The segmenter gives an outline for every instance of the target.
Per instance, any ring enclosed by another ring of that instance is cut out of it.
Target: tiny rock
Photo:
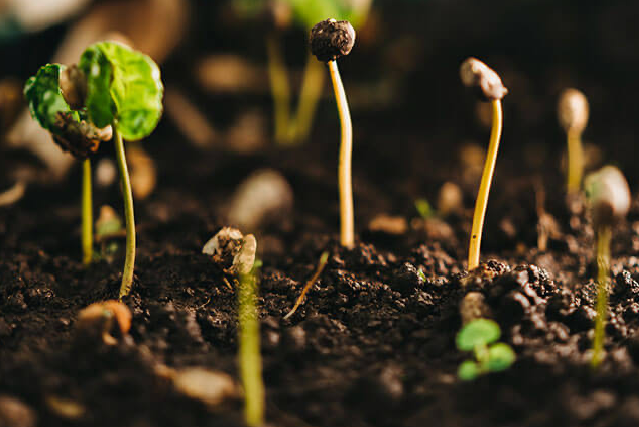
[[[92,304],[84,309],[79,313],[76,325],[76,333],[79,340],[92,342],[96,341],[100,341],[108,345],[114,345],[118,343],[118,339],[127,334],[131,326],[131,314],[127,306],[115,300],[109,300]]]
[[[400,216],[392,216],[385,214],[380,214],[373,218],[369,223],[368,229],[372,232],[383,233],[390,235],[400,235],[405,234],[408,229],[408,225],[406,219]]]
[[[37,418],[35,413],[32,409],[17,398],[7,395],[0,395],[0,426],[5,427],[35,427],[37,424]]]
[[[240,395],[238,387],[233,380],[228,374],[199,367],[193,367],[180,370],[175,373],[173,377],[173,385],[178,392],[192,398],[202,402],[211,408],[215,408],[228,401],[237,399]]]
[[[281,221],[291,209],[293,204],[293,192],[288,182],[279,172],[271,169],[262,169],[253,173],[242,182],[236,191],[227,214],[230,222],[237,225],[242,229],[253,231],[270,222]]]
[[[491,312],[483,294],[479,292],[468,292],[462,300],[460,306],[460,314],[462,319],[462,323],[465,324],[469,323],[474,320],[481,318],[487,318],[491,317]]]

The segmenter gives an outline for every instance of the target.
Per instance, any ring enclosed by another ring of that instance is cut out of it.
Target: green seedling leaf
[[[488,319],[477,319],[464,326],[457,336],[456,343],[459,350],[466,351],[473,351],[476,347],[487,345],[499,339],[500,335],[500,329],[497,323]]]
[[[417,271],[417,273],[420,278],[423,282],[427,282],[427,279],[424,273],[420,267]]]
[[[425,199],[417,199],[414,203],[415,207],[421,218],[426,219],[434,217],[436,214],[435,210],[431,206],[429,202]]]
[[[510,346],[504,343],[498,343],[493,345],[489,348],[489,352],[487,364],[487,369],[490,371],[501,371],[506,369],[510,367],[515,360],[516,356],[514,352]]]
[[[152,59],[121,44],[112,42],[101,42],[88,47],[80,59],[79,67],[87,76],[87,108],[89,117],[98,128],[113,123],[124,139],[131,141],[139,140],[149,135],[157,125],[162,113],[163,86],[161,81],[159,68]]]
[[[478,377],[481,373],[481,369],[477,363],[471,360],[466,360],[459,366],[458,371],[458,377],[465,381],[469,381],[473,380]]]
[[[55,64],[47,64],[39,69],[36,75],[28,79],[24,88],[24,94],[27,101],[31,115],[42,127],[52,133],[57,133],[60,131],[55,127],[57,112],[72,112],[72,117],[79,122],[80,117],[78,113],[72,111],[63,96],[60,87],[60,73],[65,69],[65,65]]]

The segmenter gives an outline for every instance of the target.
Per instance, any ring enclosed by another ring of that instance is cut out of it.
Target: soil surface
[[[476,36],[475,50],[495,58],[512,93],[505,98],[506,127],[489,205],[480,269],[468,275],[465,268],[472,209],[479,177],[468,139],[484,147],[489,134],[479,129],[473,117],[476,105],[460,88],[455,68],[474,46],[432,39],[439,65],[431,66],[427,54],[417,62],[399,93],[404,102],[393,110],[355,113],[354,187],[358,244],[350,251],[338,245],[337,162],[339,128],[329,102],[323,108],[311,141],[295,148],[269,148],[247,155],[223,149],[197,150],[165,120],[145,145],[158,170],[158,186],[148,199],[136,202],[138,245],[133,292],[124,301],[133,314],[131,332],[115,345],[87,341],[76,334],[77,313],[93,302],[117,298],[123,257],[123,239],[112,260],[102,259],[87,269],[80,264],[79,167],[63,183],[30,185],[24,198],[13,206],[0,208],[0,421],[11,410],[20,415],[12,426],[28,426],[31,418],[43,426],[242,426],[242,400],[232,396],[212,406],[181,393],[166,373],[195,366],[226,373],[238,383],[236,300],[231,278],[201,252],[204,243],[226,224],[223,214],[237,185],[256,169],[271,168],[282,173],[294,190],[294,209],[266,223],[257,232],[258,256],[262,261],[259,305],[268,424],[276,426],[636,426],[639,422],[639,247],[639,199],[635,196],[629,218],[617,227],[613,241],[612,280],[605,360],[596,372],[589,365],[596,292],[592,225],[580,201],[566,202],[561,164],[563,138],[553,120],[556,89],[566,82],[563,63],[539,66],[547,51],[527,60],[485,48],[493,38],[465,23],[470,15],[485,17],[486,11],[466,10],[456,24]],[[456,377],[457,366],[469,356],[456,349],[454,339],[461,326],[460,301],[471,291],[483,293],[492,316],[502,327],[502,341],[511,345],[518,357],[512,368],[464,383]],[[638,177],[631,155],[634,119],[607,110],[612,93],[636,77],[627,73],[606,81],[611,91],[603,91],[600,68],[584,69],[581,88],[593,95],[593,129],[586,139],[618,141],[604,148],[590,168],[611,160],[621,165],[632,185]],[[423,196],[435,206],[441,185],[449,180],[463,189],[463,209],[446,217],[419,218],[413,202]],[[256,102],[207,99],[193,89],[193,96],[226,123],[228,115]],[[329,262],[296,314],[283,321],[326,249],[330,252]],[[602,11],[584,10],[585,17],[602,14],[600,31],[611,44],[623,36],[607,22],[628,12],[619,4]],[[370,230],[368,223],[380,213],[406,218],[408,229],[398,234]],[[0,181],[5,188],[14,165],[34,162],[22,152],[4,151],[0,160]],[[616,69],[633,62],[622,48],[595,54]],[[107,203],[122,210],[117,189],[95,190],[95,208]],[[559,6],[538,19],[547,24],[548,40],[557,35]],[[370,75],[370,69],[345,63],[343,76]],[[180,73],[182,55],[167,67],[168,77]],[[493,34],[507,34],[517,22],[500,23]],[[572,56],[572,65],[588,63],[582,51]],[[532,48],[535,40],[516,33],[524,48]],[[436,34],[437,24],[419,33],[420,37]],[[540,235],[548,237],[547,248],[538,248]],[[533,64],[529,80],[521,76],[528,65]],[[424,85],[423,80],[440,82],[436,89]],[[267,111],[269,99],[256,100]],[[630,90],[618,96],[628,102]],[[99,156],[111,156],[107,146]]]

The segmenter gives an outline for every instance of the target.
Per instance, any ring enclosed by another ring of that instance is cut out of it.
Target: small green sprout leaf
[[[487,364],[487,369],[492,372],[504,370],[510,367],[515,360],[516,356],[514,352],[510,346],[504,343],[496,343],[489,348],[489,352]]]
[[[422,219],[426,219],[434,217],[437,214],[430,204],[426,199],[421,198],[415,200],[414,204],[417,211]]]
[[[59,129],[55,126],[59,112],[71,112],[70,117],[79,122],[80,117],[78,113],[72,111],[63,96],[59,84],[60,78],[60,74],[66,66],[58,64],[47,64],[39,69],[36,75],[28,79],[24,88],[24,94],[27,100],[31,116],[45,129],[52,133],[58,133]]]
[[[479,365],[475,362],[471,360],[466,360],[459,366],[458,373],[459,378],[465,381],[470,381],[475,379],[481,374],[481,370]]]
[[[155,129],[162,113],[162,105],[163,87],[158,66],[147,56],[118,43],[110,42],[102,42],[90,46],[81,57],[79,67],[87,75],[87,108],[89,117],[98,128],[113,123],[124,139],[131,141],[139,140],[147,136]]]
[[[488,319],[477,319],[464,326],[457,336],[456,343],[459,350],[466,351],[473,351],[478,346],[485,346],[499,339],[500,335],[500,329],[497,323]]]

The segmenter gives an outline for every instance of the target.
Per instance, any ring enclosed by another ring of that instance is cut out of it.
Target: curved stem
[[[333,85],[341,124],[341,138],[339,160],[339,169],[338,173],[339,183],[341,229],[340,236],[342,246],[349,248],[354,247],[354,216],[352,186],[351,166],[352,160],[352,126],[349,108],[345,92],[339,72],[336,61],[330,61],[328,64]]]
[[[597,236],[596,251],[598,271],[597,315],[595,325],[595,334],[593,344],[593,355],[591,363],[593,368],[597,367],[603,358],[603,350],[605,334],[605,328],[608,300],[608,284],[610,273],[610,247],[612,231],[610,226],[605,225],[597,227]]]
[[[324,72],[321,63],[314,58],[310,53],[307,62],[305,66],[301,89],[300,90],[299,101],[294,120],[291,125],[290,134],[290,142],[299,142],[308,139],[311,131],[324,84]]]
[[[476,201],[470,240],[468,264],[468,270],[472,270],[479,265],[481,241],[485,216],[492,179],[494,172],[499,144],[502,130],[502,109],[500,100],[492,100],[493,111],[492,118],[492,127],[488,151],[485,165],[478,194]]]
[[[584,166],[584,155],[581,137],[581,133],[571,128],[568,132],[568,167],[567,188],[569,193],[575,193],[580,192]]]
[[[267,37],[266,41],[268,64],[268,72],[273,99],[274,115],[274,129],[276,142],[280,143],[285,142],[287,136],[290,111],[290,91],[287,73],[283,60],[280,47],[275,35],[272,34]]]
[[[124,201],[124,210],[126,226],[126,249],[125,260],[119,297],[120,298],[128,295],[132,287],[136,247],[136,241],[133,200],[132,191],[125,154],[124,144],[120,133],[114,123],[113,127],[115,138],[115,147],[123,197]]]
[[[89,265],[93,259],[93,218],[92,195],[92,184],[91,161],[87,157],[83,163],[82,205],[82,237],[83,259],[84,265]]]

